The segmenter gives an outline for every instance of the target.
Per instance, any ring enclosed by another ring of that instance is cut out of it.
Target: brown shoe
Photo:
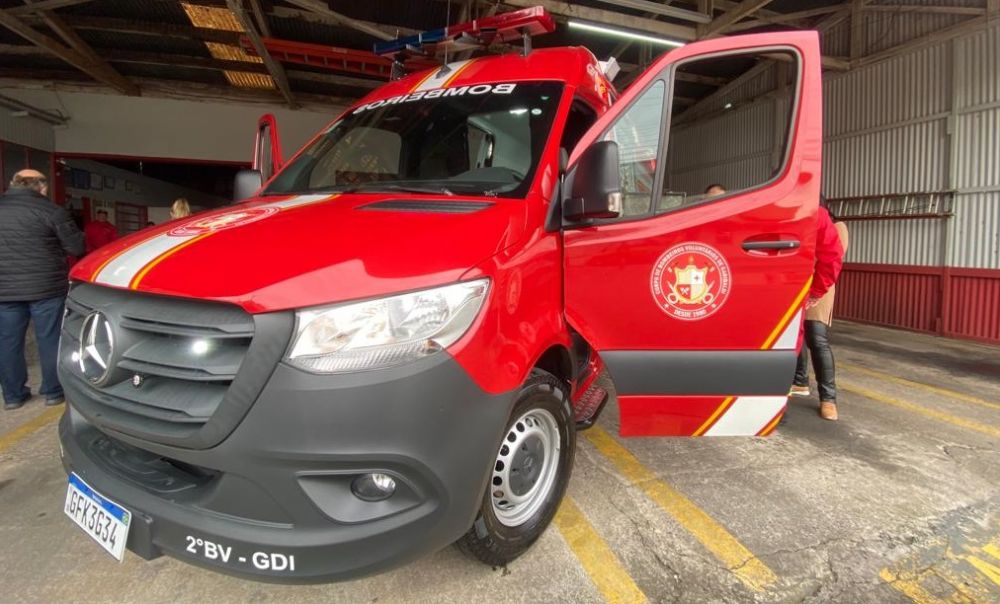
[[[823,419],[834,421],[838,421],[838,412],[836,403],[831,401],[822,401],[820,405],[820,414]]]

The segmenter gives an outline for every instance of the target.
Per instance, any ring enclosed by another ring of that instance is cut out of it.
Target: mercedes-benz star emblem
[[[111,361],[114,351],[114,338],[111,325],[107,317],[100,312],[93,312],[86,317],[80,332],[79,365],[82,373],[91,383],[99,384],[106,379],[111,370]]]

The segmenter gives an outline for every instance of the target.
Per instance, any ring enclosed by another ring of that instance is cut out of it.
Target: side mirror
[[[615,141],[599,141],[586,149],[567,177],[564,196],[562,204],[564,220],[575,221],[603,218],[615,218],[621,215],[622,207],[622,200],[619,167],[619,147]]]
[[[248,169],[244,169],[237,172],[234,182],[234,201],[238,202],[251,197],[262,187],[263,181],[260,170]]]

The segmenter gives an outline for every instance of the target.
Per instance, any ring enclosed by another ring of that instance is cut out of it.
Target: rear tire
[[[566,385],[549,373],[536,368],[519,391],[490,475],[490,479],[474,524],[455,545],[466,554],[492,566],[505,565],[524,553],[542,534],[553,518],[563,497],[570,478],[575,452],[576,436],[570,399]]]

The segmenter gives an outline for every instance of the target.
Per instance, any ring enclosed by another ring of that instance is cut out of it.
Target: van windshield
[[[446,88],[380,100],[354,108],[309,146],[274,179],[263,193],[267,195],[325,192],[383,191],[495,196],[518,198],[526,195],[550,132],[563,88],[558,82],[514,82]]]

